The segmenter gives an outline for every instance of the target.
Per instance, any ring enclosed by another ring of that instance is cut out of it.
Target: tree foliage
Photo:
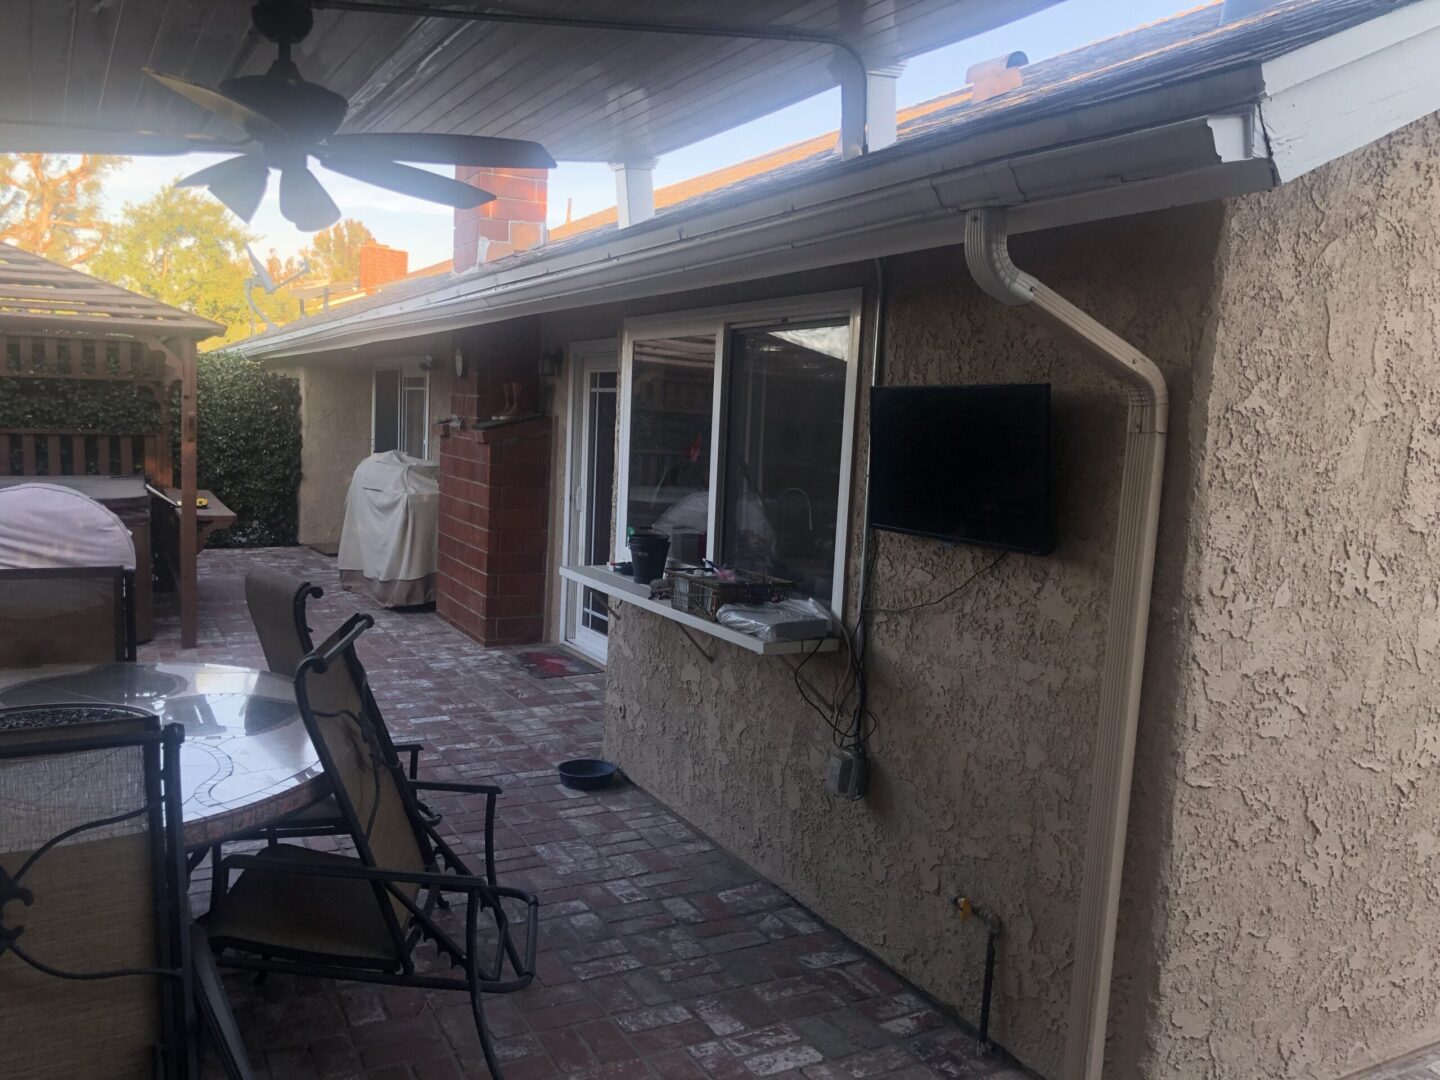
[[[109,229],[100,201],[104,178],[127,159],[101,155],[82,155],[77,158],[35,153],[0,154],[0,240],[64,265],[86,263],[105,243]]]
[[[355,219],[348,218],[314,234],[311,246],[303,254],[311,263],[313,274],[319,281],[340,282],[357,280],[359,275],[360,248],[366,244],[375,242],[375,237],[367,226]]]
[[[177,188],[172,183],[145,202],[128,204],[101,252],[92,261],[89,272],[126,288],[225,325],[228,332],[201,344],[202,350],[247,336],[255,319],[246,299],[246,280],[253,273],[244,247],[251,237],[220,203],[193,189]],[[295,300],[283,291],[268,295],[258,288],[252,290],[257,306],[277,324],[294,318],[299,308]]]

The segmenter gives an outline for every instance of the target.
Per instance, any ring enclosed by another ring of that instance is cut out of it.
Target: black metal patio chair
[[[136,656],[135,595],[134,572],[117,567],[55,567],[0,570],[0,667],[26,667],[60,663],[133,661]]]
[[[190,979],[179,779],[180,725],[162,725],[155,715],[127,707],[79,704],[0,709],[0,1056],[0,1074],[12,1080],[43,1077],[184,1078],[192,1076]]]
[[[467,990],[487,1065],[495,1077],[502,1075],[483,1013],[483,994],[520,991],[533,980],[538,904],[533,895],[497,885],[493,841],[495,806],[500,789],[487,785],[417,781],[406,775],[387,731],[372,715],[365,673],[353,646],[374,619],[356,614],[300,663],[296,676],[297,702],[355,846],[354,857],[285,844],[224,859],[218,872],[226,878],[238,870],[206,921],[209,940],[223,966],[426,988]],[[482,795],[485,799],[485,876],[475,876],[420,810],[418,796],[433,793]],[[439,900],[446,894],[464,896],[464,930],[458,935],[438,921]],[[416,951],[421,941],[429,941],[463,976],[430,971]],[[516,918],[525,925],[523,944],[515,940]]]
[[[293,679],[301,662],[314,648],[311,628],[308,624],[307,604],[310,599],[323,597],[323,590],[309,581],[270,567],[254,567],[244,578],[247,607],[270,671]],[[263,838],[273,843],[280,839],[346,833],[349,829],[332,797],[326,798],[243,839]],[[418,779],[419,754],[424,748],[420,744],[407,743],[396,746],[397,752],[408,755],[410,780]],[[383,726],[384,720],[372,698],[367,701],[371,715]],[[363,691],[369,695],[368,683]]]

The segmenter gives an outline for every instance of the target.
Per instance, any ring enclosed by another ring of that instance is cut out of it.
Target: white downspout
[[[1021,306],[1051,331],[1079,347],[1091,361],[1127,384],[1128,404],[1117,538],[1093,767],[1092,794],[1078,922],[1063,1073],[1064,1080],[1099,1080],[1102,1074],[1114,948],[1153,575],[1167,425],[1168,391],[1162,374],[1150,359],[1044,284],[1015,267],[1009,256],[1005,211],[984,208],[967,213],[965,255],[970,272],[983,291],[1007,305]]]

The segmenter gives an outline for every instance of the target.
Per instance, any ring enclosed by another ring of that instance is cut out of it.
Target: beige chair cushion
[[[276,869],[246,868],[234,882],[217,912],[212,914],[206,928],[212,943],[249,952],[301,952],[327,954],[390,971],[399,966],[399,957],[370,882],[285,872],[286,863],[302,862],[314,865],[361,866],[356,858],[284,844],[262,850],[257,856],[274,862]]]

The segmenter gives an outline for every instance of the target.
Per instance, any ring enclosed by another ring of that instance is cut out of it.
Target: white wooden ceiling
[[[538,139],[560,160],[616,161],[658,155],[727,129],[835,85],[836,49],[821,45],[465,22],[429,17],[322,10],[295,56],[305,77],[349,97],[352,109],[344,131],[430,131]],[[141,74],[146,65],[211,86],[233,75],[264,71],[276,54],[272,45],[250,33],[250,0],[0,0],[0,119],[180,132],[203,130],[208,117]],[[1056,0],[675,0],[522,0],[491,7],[527,13],[630,20],[718,22],[766,27],[788,26],[843,36],[862,51],[871,67],[894,63],[1048,6]]]

